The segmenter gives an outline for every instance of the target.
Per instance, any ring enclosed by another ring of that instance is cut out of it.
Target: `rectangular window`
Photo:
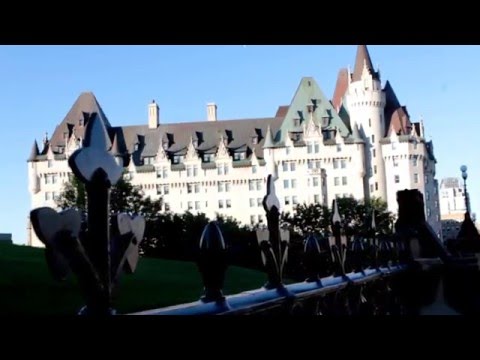
[[[165,185],[164,188],[164,194],[167,195],[169,194],[169,185]]]
[[[289,205],[290,203],[290,197],[285,197],[284,199],[285,205]]]
[[[286,147],[286,155],[289,155],[291,152],[291,148],[290,147]]]
[[[308,169],[312,169],[314,164],[312,160],[311,162],[310,159],[307,163]]]
[[[376,157],[376,149],[373,149],[372,152],[373,159],[374,158]]]
[[[373,135],[372,134],[371,139],[372,143],[375,143],[375,136]]]
[[[320,143],[316,142],[314,144],[315,149],[315,153],[319,153],[320,152],[319,149],[319,144]]]
[[[52,193],[50,192],[45,192],[45,200],[47,201],[51,200],[52,196]]]
[[[414,157],[413,160],[413,166],[417,166],[418,161],[417,157]]]
[[[193,176],[197,176],[198,174],[198,166],[194,166],[193,169]]]
[[[168,169],[167,167],[163,167],[163,178],[166,178],[164,179],[168,178]]]
[[[339,186],[340,184],[340,179],[339,177],[335,177],[334,180],[334,184],[335,186]]]
[[[161,195],[162,193],[162,187],[161,185],[157,185],[156,187],[157,191],[157,195]]]
[[[369,127],[371,127],[371,119],[369,117]]]
[[[262,201],[263,203],[263,199],[261,198],[257,198],[257,205],[258,207],[262,207],[263,206]]]
[[[161,178],[162,176],[162,170],[161,169],[157,169],[156,173],[157,177],[157,178]]]
[[[193,189],[192,184],[187,184],[187,193],[192,193],[193,191]]]
[[[251,215],[250,217],[250,221],[251,225],[254,225],[256,221],[256,217],[255,215]]]
[[[342,178],[342,185],[347,185],[347,178],[348,177],[344,176]]]
[[[292,199],[292,203],[293,205],[297,205],[298,203],[298,198],[297,196],[293,196]]]
[[[255,185],[254,180],[249,180],[249,190],[251,191],[255,190]]]
[[[418,183],[418,180],[419,178],[417,173],[415,173],[414,176],[414,183]]]
[[[218,206],[221,210],[224,206],[224,204],[223,200],[219,200],[218,202]]]
[[[191,177],[192,175],[192,168],[193,167],[189,166],[187,168],[187,177]]]
[[[230,192],[231,186],[232,185],[228,182],[226,183],[225,184],[225,190],[226,192]]]
[[[261,223],[263,222],[263,216],[262,215],[258,215],[258,222]]]
[[[417,142],[414,142],[414,150],[417,150]]]
[[[370,186],[370,192],[373,192],[374,191],[374,187],[372,183]]]
[[[347,160],[343,159],[341,161],[341,168],[344,169],[346,168],[346,161]]]
[[[198,183],[197,182],[194,186],[195,193],[199,193],[200,191],[200,184]]]
[[[253,174],[257,173],[257,167],[258,166],[254,165],[252,167],[252,172]]]
[[[283,161],[282,167],[283,165],[283,172],[287,172],[288,170],[288,163],[284,162]]]
[[[428,191],[426,193],[426,199],[427,201],[430,200],[430,195]]]
[[[339,165],[339,163],[338,159],[334,159],[333,162],[333,167],[334,169],[338,169]]]
[[[198,210],[200,209],[200,201],[195,201],[195,209]]]
[[[165,203],[165,211],[170,211],[170,207],[169,203]]]
[[[428,177],[429,176],[425,175],[425,184],[428,184]]]
[[[250,203],[250,207],[254,207],[255,205],[255,199],[254,198],[250,198],[249,203]]]
[[[47,164],[48,168],[54,167],[53,166],[53,160],[47,160]]]
[[[395,183],[397,183],[397,185],[400,181],[400,179],[399,175],[395,175],[394,180],[395,178]]]
[[[319,178],[317,177],[313,177],[313,185],[314,187],[318,187],[319,185]]]
[[[285,189],[289,188],[289,180],[285,180],[283,181],[284,183],[284,187]]]
[[[377,174],[377,167],[378,166],[374,165],[374,174]]]
[[[257,180],[256,189],[258,190],[262,190],[262,180]]]
[[[218,182],[217,186],[218,188],[218,192],[223,192],[224,190],[224,183],[222,182]]]
[[[224,174],[227,175],[229,174],[229,168],[227,164],[224,164]]]
[[[320,160],[319,160],[315,162],[316,168],[319,169],[321,168],[321,164]]]
[[[45,184],[50,184],[52,179],[51,180],[51,175],[45,175]]]
[[[231,208],[232,207],[231,202],[230,198],[229,200],[228,198],[226,201],[226,206],[227,208]]]
[[[296,163],[292,162],[290,164],[290,171],[295,171],[296,169]]]
[[[193,209],[193,205],[192,201],[188,201],[188,210],[192,210]]]
[[[316,204],[320,203],[320,197],[317,193],[317,195],[314,195],[314,203],[316,203]]]
[[[297,186],[297,181],[296,179],[292,179],[291,182],[291,186],[294,190]]]
[[[378,191],[378,182],[375,182],[375,190]]]
[[[392,144],[392,150],[396,150],[397,146],[397,144],[398,143],[394,142]]]
[[[310,154],[311,154],[313,149],[312,144],[313,143],[308,143],[307,146],[307,153]]]
[[[218,175],[224,175],[224,169],[223,164],[219,164],[221,165],[218,165],[217,172]]]
[[[341,150],[341,144],[337,144],[336,146],[337,152],[341,152],[342,148]]]

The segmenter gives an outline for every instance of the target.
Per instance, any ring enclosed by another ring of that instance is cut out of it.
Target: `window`
[[[162,193],[162,187],[161,185],[157,185],[156,187],[157,193],[157,195],[161,195]]]
[[[159,168],[159,170],[158,168],[156,172],[157,178],[161,178],[162,176],[162,169]]]
[[[193,208],[193,204],[190,200],[188,203],[188,210],[192,210]]]
[[[284,162],[282,165],[283,167],[283,171],[286,172],[288,171],[288,163]]]
[[[52,193],[50,192],[45,192],[45,200],[48,201],[52,199]]]
[[[253,180],[249,180],[249,190],[251,191],[255,190],[255,185]]]
[[[234,153],[234,160],[244,160],[245,158],[245,153],[243,152],[239,152],[241,153]]]
[[[226,183],[225,184],[225,190],[226,192],[230,192],[231,186],[232,185],[228,182]]]
[[[395,181],[395,183],[399,183],[400,181],[399,175],[395,175],[394,179]]]
[[[313,152],[313,148],[312,143],[308,143],[307,146],[307,153],[310,154]]]
[[[296,163],[292,162],[290,164],[290,171],[295,171],[296,169]]]
[[[285,197],[284,199],[285,205],[289,205],[290,203],[290,198],[289,197]]]
[[[340,179],[339,177],[335,177],[334,180],[334,184],[335,186],[339,186],[340,184]]]
[[[197,182],[194,186],[195,193],[199,193],[200,191],[200,184],[198,183]]]
[[[317,195],[314,195],[314,203],[316,203],[316,204],[320,203],[320,197],[317,193]]]
[[[219,164],[217,170],[217,174],[220,175],[224,175],[224,169],[223,164]]]
[[[338,159],[334,159],[333,162],[333,168],[336,169],[340,166],[339,165]]]
[[[413,160],[413,166],[417,166],[418,161],[417,157],[414,157]]]
[[[378,191],[378,182],[375,182],[375,190]]]
[[[258,190],[262,190],[262,180],[257,180],[256,189]]]
[[[222,182],[218,182],[217,186],[218,188],[218,192],[223,192],[224,190],[224,183]]]
[[[373,192],[374,191],[374,187],[372,183],[370,186],[370,192]]]
[[[52,181],[52,175],[45,175],[45,184],[50,184]]]
[[[249,204],[250,202],[250,207],[254,207],[255,205],[255,199],[254,198],[250,198]]]
[[[374,174],[377,174],[377,167],[378,166],[374,165]]]
[[[232,200],[228,199],[226,201],[226,206],[227,208],[231,208],[232,204],[231,206],[231,201]]]
[[[314,145],[315,149],[315,153],[319,153],[319,142],[315,142]]]
[[[431,212],[430,208],[427,208],[427,216],[430,217],[431,216]]]
[[[315,162],[316,168],[319,169],[321,168],[321,163],[319,160]]]
[[[144,164],[149,165],[154,163],[154,157],[145,157],[144,160]]]
[[[425,195],[426,195],[426,199],[427,201],[430,200],[430,195],[428,191],[427,191]]]
[[[213,154],[204,154],[204,162],[212,162],[213,160]]]
[[[372,134],[371,139],[372,143],[376,142],[375,141],[375,136],[373,135]]]
[[[346,168],[346,161],[347,160],[343,159],[341,161],[341,168],[344,168],[342,169]]]
[[[193,175],[194,177],[198,175],[198,166],[196,165],[194,166],[193,167]]]
[[[298,204],[298,200],[297,196],[293,196],[292,199],[292,203],[293,205],[297,205]]]
[[[393,165],[394,167],[398,167],[398,159],[397,158],[393,158]]]
[[[418,178],[419,180],[418,175],[416,172],[414,175],[414,183],[418,183]]]
[[[261,198],[257,198],[257,205],[258,207],[262,207],[263,206],[262,201],[263,203],[263,199]]]
[[[341,144],[337,144],[336,147],[337,152],[341,152],[342,148],[341,150]]]
[[[348,177],[344,176],[342,178],[342,185],[347,185],[347,178]]]
[[[396,150],[397,147],[396,144],[397,146],[396,142],[392,142],[392,150]]]
[[[290,147],[286,147],[286,155],[289,155],[291,152],[291,148]]]
[[[53,160],[47,160],[47,164],[48,168],[54,167],[53,166]]]
[[[253,174],[257,173],[257,165],[252,165],[252,172]]]
[[[262,215],[258,215],[258,222],[261,223],[263,222],[263,218]]]
[[[428,177],[429,176],[425,175],[425,184],[428,184]]]
[[[376,157],[376,149],[373,149],[372,152],[373,159],[374,158]]]
[[[297,181],[296,179],[292,179],[291,182],[291,186],[294,190],[295,187],[296,189]]]
[[[256,220],[256,219],[255,215],[251,215],[250,217],[250,221],[251,225],[254,225]]]
[[[169,203],[165,203],[165,211],[170,211],[170,207]]]
[[[417,150],[417,142],[414,142],[414,150]]]
[[[187,184],[187,193],[192,193],[193,192],[192,185],[193,184]]]
[[[165,195],[169,194],[169,185],[165,185],[164,188],[164,193]]]
[[[224,204],[223,200],[219,200],[218,202],[218,206],[221,210],[224,206]]]
[[[314,165],[313,161],[308,160],[310,161],[307,162],[308,168],[308,169],[312,169],[313,167],[313,163]]]
[[[200,209],[200,201],[195,201],[195,209],[198,210]]]
[[[318,187],[319,185],[319,178],[317,177],[313,177],[313,185],[314,187]]]

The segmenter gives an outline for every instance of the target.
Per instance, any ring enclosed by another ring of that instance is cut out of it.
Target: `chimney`
[[[208,103],[207,106],[207,120],[210,121],[217,121],[217,105],[214,103]]]
[[[154,129],[158,128],[159,124],[159,108],[154,99],[152,102],[148,107],[148,124],[150,129]]]

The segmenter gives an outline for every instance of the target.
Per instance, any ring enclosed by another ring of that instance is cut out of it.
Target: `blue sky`
[[[173,122],[203,120],[206,115],[205,103],[215,101],[218,106],[218,116],[223,119],[273,116],[279,105],[289,105],[302,76],[313,76],[327,96],[332,97],[338,69],[349,65],[353,68],[356,49],[355,45],[319,46],[231,46],[0,46],[0,124],[0,161],[3,175],[0,188],[0,232],[13,233],[14,243],[24,243],[26,239],[26,223],[30,205],[26,163],[34,138],[40,142],[46,131],[50,134],[66,114],[82,91],[93,91],[110,121],[114,125],[146,124],[147,120],[147,105],[153,98],[159,103],[161,122]],[[477,107],[479,99],[480,72],[476,69],[480,60],[480,46],[381,46],[371,45],[369,49],[374,65],[380,64],[382,79],[390,81],[401,103],[407,107],[414,121],[423,115],[427,139],[433,139],[437,161],[437,178],[460,175],[459,166],[465,163],[469,168],[469,188],[473,212],[479,213],[480,193],[477,184],[480,178],[480,167],[476,165],[477,145],[480,141],[480,111]]]

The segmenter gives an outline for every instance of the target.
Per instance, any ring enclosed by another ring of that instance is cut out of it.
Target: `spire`
[[[39,150],[38,145],[36,140],[35,140],[32,147],[30,155],[27,161],[34,161],[39,154]]]
[[[116,156],[120,156],[121,154],[120,149],[118,143],[117,134],[115,133],[111,150],[112,155]]]
[[[366,45],[359,45],[357,49],[354,71],[352,75],[352,82],[361,80],[362,74],[365,66],[369,72],[373,77],[374,79],[378,79],[378,73],[374,71],[374,68]]]
[[[264,148],[273,148],[274,146],[274,142],[272,132],[270,126],[271,125],[268,125],[265,137]]]

